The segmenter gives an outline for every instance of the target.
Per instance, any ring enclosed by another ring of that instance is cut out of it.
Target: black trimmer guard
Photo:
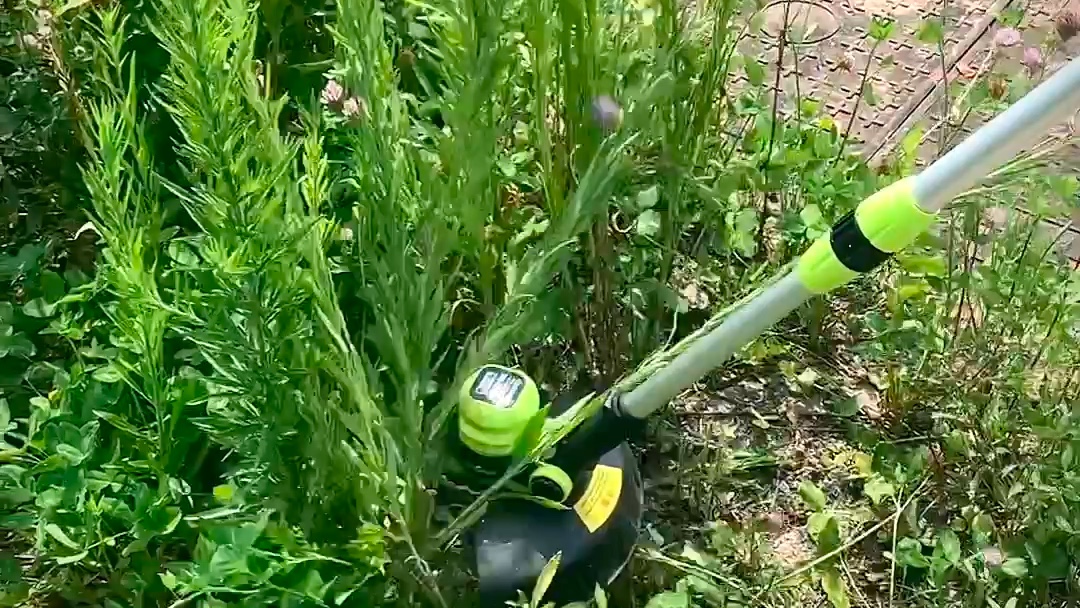
[[[566,509],[559,510],[524,499],[494,500],[483,518],[470,530],[469,539],[475,561],[474,570],[479,580],[481,608],[504,608],[507,601],[517,599],[519,589],[528,596],[546,565],[556,554],[561,554],[560,566],[543,600],[560,605],[592,598],[596,584],[618,596],[620,584],[629,584],[629,565],[640,529],[643,507],[642,483],[635,459],[628,445],[624,444],[606,454],[577,480]]]

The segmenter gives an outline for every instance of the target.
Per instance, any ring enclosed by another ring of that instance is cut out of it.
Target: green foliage
[[[616,83],[596,87],[595,75],[620,73],[602,28],[623,32],[617,18],[600,23],[598,6],[562,7],[561,21],[549,23],[549,7],[498,2],[430,5],[411,17],[426,26],[432,82],[423,99],[400,84],[384,7],[366,0],[338,3],[325,35],[316,27],[306,42],[285,37],[313,7],[208,0],[74,11],[71,22],[88,32],[85,71],[90,86],[80,92],[87,157],[82,176],[100,249],[94,276],[60,275],[44,266],[40,250],[29,244],[8,264],[23,296],[3,308],[4,357],[32,360],[4,385],[6,517],[44,560],[12,602],[52,593],[118,603],[196,602],[200,605],[444,603],[437,578],[456,570],[428,564],[441,549],[431,492],[441,481],[443,431],[458,380],[482,361],[501,359],[513,346],[560,333],[552,313],[571,316],[551,285],[573,283],[574,258],[633,162],[626,154],[668,101],[664,65],[638,57],[640,76],[623,91],[627,112],[621,128],[605,131],[593,127],[591,101]],[[299,57],[326,57],[329,80],[287,80]],[[508,187],[542,192],[541,204],[515,209],[504,200]],[[37,363],[40,335],[57,335],[57,361]],[[515,152],[509,134],[539,143]],[[320,90],[331,81],[341,89],[342,100]],[[473,314],[455,325],[455,314],[466,307]],[[552,130],[552,112],[566,131]],[[572,24],[597,23],[594,33]]]
[[[848,314],[841,324],[824,305],[800,312],[809,333],[810,351],[843,350],[852,342],[859,359],[826,358],[869,366],[868,382],[882,393],[873,415],[883,417],[868,424],[859,399],[837,395],[831,407],[849,440],[869,452],[853,493],[841,482],[836,506],[822,487],[806,481],[790,488],[805,515],[805,532],[818,548],[813,591],[833,605],[994,606],[1041,605],[1075,602],[1076,588],[1070,581],[1078,562],[1072,537],[1076,510],[1068,478],[1075,465],[1074,418],[1070,413],[1078,391],[1076,266],[1063,255],[1071,235],[1044,220],[1066,221],[1076,213],[1076,179],[1045,163],[1061,151],[1071,135],[1051,136],[993,177],[987,185],[961,196],[942,225],[880,276],[881,292],[841,299]],[[1003,51],[973,81],[954,85],[951,114],[960,120],[997,113],[1037,83],[1039,67],[1018,72]],[[945,140],[939,151],[956,142],[954,132],[930,133],[918,127],[903,137],[895,154],[880,168],[882,182],[911,173],[929,150],[928,136]],[[811,201],[783,225],[788,235],[817,236],[836,218],[825,202]],[[877,543],[888,559],[860,572],[846,554],[867,554],[849,539],[860,532],[850,522],[878,520]],[[715,486],[713,478],[696,479],[693,458],[680,461],[683,486]],[[890,22],[874,22],[869,33],[873,45],[896,35]],[[927,22],[917,34],[932,45],[945,35],[940,24]],[[797,187],[808,200],[821,185],[800,180]],[[783,361],[780,366],[793,386],[798,367]],[[735,594],[747,583],[728,581],[724,592]],[[785,498],[767,487],[765,505]],[[708,493],[710,500],[732,487],[726,484]],[[926,484],[934,488],[929,501],[920,492]],[[744,483],[735,485],[740,498],[749,492]],[[842,204],[861,195],[834,196]],[[753,352],[773,352],[764,343]],[[1007,211],[1019,206],[1032,212]]]

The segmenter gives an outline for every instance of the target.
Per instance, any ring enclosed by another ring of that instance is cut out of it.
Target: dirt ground
[[[881,410],[881,393],[864,372],[811,354],[803,348],[789,345],[804,365],[785,370],[773,365],[734,367],[682,396],[653,428],[650,443],[643,456],[649,534],[673,547],[682,542],[705,542],[713,522],[724,522],[744,530],[753,525],[764,533],[763,558],[784,571],[793,572],[817,557],[816,547],[806,531],[810,512],[797,491],[804,479],[812,481],[825,492],[830,510],[839,517],[845,538],[881,518],[862,490],[872,458],[854,440],[860,433],[885,423]],[[877,537],[872,536],[844,554],[851,581],[860,581],[853,592],[861,605],[888,594],[890,564]],[[806,591],[825,599],[814,586]]]

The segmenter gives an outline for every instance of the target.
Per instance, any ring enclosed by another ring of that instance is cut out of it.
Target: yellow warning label
[[[621,493],[622,473],[618,468],[600,464],[596,466],[589,483],[583,494],[574,506],[574,509],[590,533],[595,533],[611,516],[618,502]]]

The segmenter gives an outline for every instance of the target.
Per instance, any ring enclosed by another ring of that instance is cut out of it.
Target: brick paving
[[[1080,9],[1079,0],[792,0],[771,3],[754,22],[740,51],[760,58],[769,68],[769,83],[773,82],[786,11],[789,43],[785,49],[779,96],[784,107],[792,108],[797,97],[816,99],[842,127],[852,120],[852,133],[869,159],[887,154],[914,125],[928,128],[941,123],[946,106],[946,84],[950,101],[957,93],[958,85],[987,65],[994,50],[993,37],[1000,26],[996,19],[1010,10],[1025,9],[1022,44],[1002,51],[996,69],[1023,71],[1020,61],[1025,46],[1042,46],[1055,35],[1053,17],[1066,7]],[[1048,222],[1047,232],[1056,233],[1066,226],[1070,228],[1060,241],[1062,253],[1080,261],[1080,212]],[[1080,53],[1080,37],[1044,58],[1049,72]],[[893,21],[893,35],[876,49],[868,31],[875,16]],[[1080,168],[1080,147],[1074,143],[1053,164],[1060,170],[1076,173]],[[920,157],[925,161],[940,153],[939,129],[933,129],[920,149]],[[919,41],[919,32],[932,26],[926,24],[941,24],[942,43]],[[971,116],[960,131],[969,133],[981,123],[980,117]],[[862,74],[870,61],[865,86]],[[963,139],[953,136],[945,147]]]

